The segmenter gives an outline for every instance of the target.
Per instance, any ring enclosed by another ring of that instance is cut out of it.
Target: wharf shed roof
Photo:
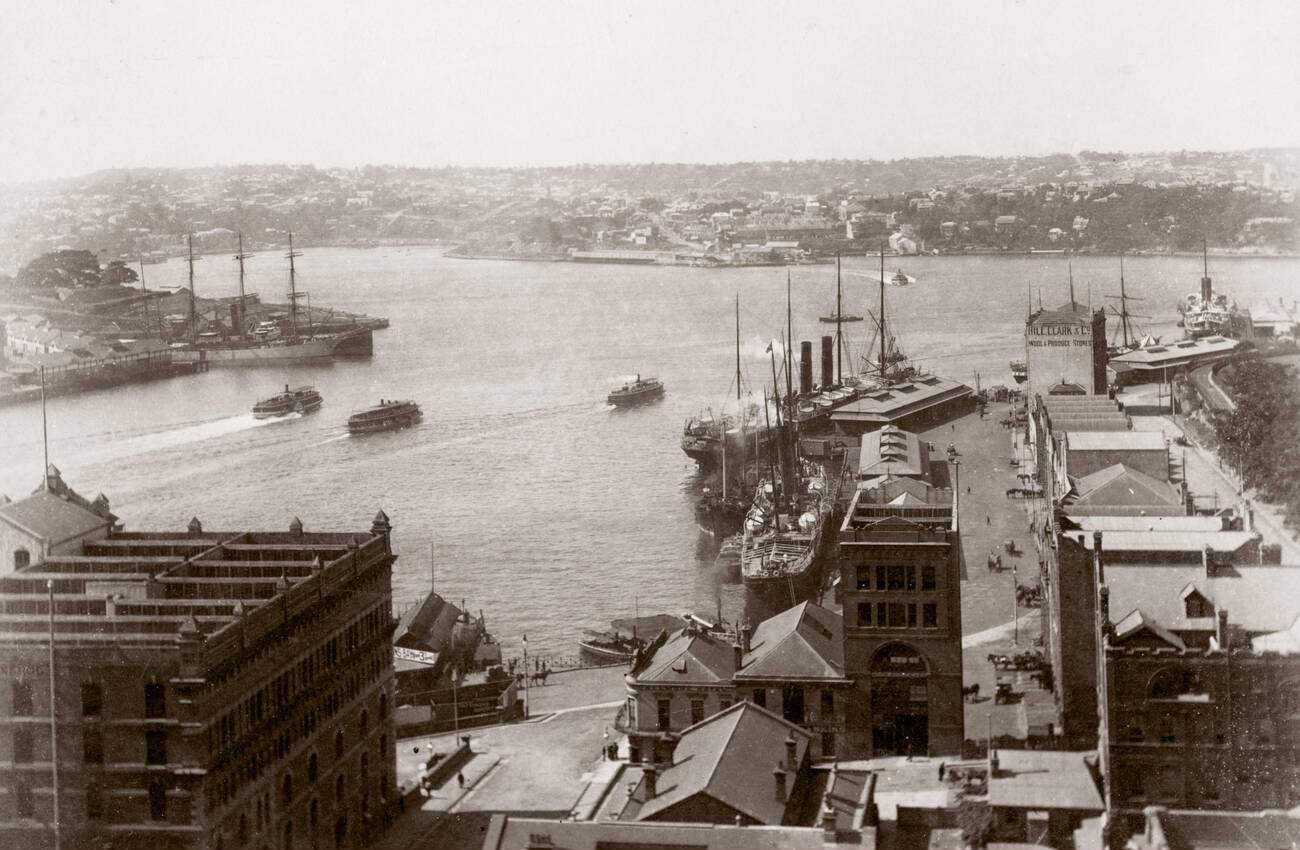
[[[1185,602],[1187,592],[1194,589],[1216,608],[1227,612],[1230,624],[1254,635],[1278,632],[1291,628],[1300,616],[1300,566],[1249,566],[1209,577],[1202,566],[1124,565],[1105,566],[1105,584],[1109,589],[1110,620],[1117,624],[1139,609],[1148,619],[1174,631],[1203,629],[1205,618],[1187,618]]]
[[[1076,811],[1101,812],[1105,809],[1094,770],[1084,752],[998,749],[999,771],[988,780],[988,801],[991,806],[1036,809],[1060,809]]]
[[[1170,529],[1172,530],[1112,530],[1103,532],[1103,552],[1200,552],[1208,548],[1216,552],[1233,553],[1260,539],[1253,533],[1244,531]],[[1092,534],[1083,534],[1083,546],[1090,551],[1094,545]],[[1140,517],[1138,519],[1156,519]]]
[[[1105,451],[1112,450],[1135,451],[1166,451],[1167,447],[1163,433],[1158,431],[1099,431],[1069,430],[1066,437],[1069,451]]]
[[[710,797],[763,824],[780,825],[785,818],[787,806],[797,802],[791,799],[779,800],[773,795],[770,776],[778,769],[792,771],[786,761],[786,741],[791,738],[795,744],[795,765],[802,764],[810,743],[810,733],[765,709],[745,700],[683,731],[673,754],[673,764],[665,768],[658,779],[658,794],[641,805],[636,819],[644,821],[698,794]],[[794,783],[792,778],[786,786],[792,790]]]
[[[936,404],[973,395],[973,389],[959,382],[930,374],[911,381],[865,392],[863,397],[834,410],[831,415],[832,420],[851,421],[874,421],[887,422],[896,417],[918,412]]]
[[[923,476],[928,468],[928,444],[922,442],[917,435],[900,429],[892,425],[886,425],[878,430],[862,436],[858,472],[859,479],[889,474],[900,476]]]
[[[734,680],[755,679],[809,680],[837,682],[845,681],[843,657],[843,622],[841,616],[814,603],[806,601],[760,623],[752,638],[750,651],[743,656],[741,667],[734,676]]]
[[[1079,530],[1086,531],[1100,530],[1106,533],[1103,546],[1109,547],[1110,533],[1121,531],[1174,532],[1200,531],[1204,532],[1223,531],[1225,516],[1188,515],[1184,516],[1133,516],[1081,515],[1068,517],[1069,522]]]
[[[1238,341],[1220,336],[1211,336],[1193,340],[1188,340],[1136,349],[1116,356],[1110,362],[1128,364],[1133,367],[1158,367],[1189,359],[1193,359],[1209,355],[1222,355],[1233,351],[1239,346]]]

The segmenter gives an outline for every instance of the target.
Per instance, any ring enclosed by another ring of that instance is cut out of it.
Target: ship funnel
[[[1208,275],[1201,278],[1201,299],[1207,303],[1212,301],[1212,286],[1211,279]]]
[[[829,387],[834,384],[835,380],[834,358],[835,352],[834,336],[821,336],[821,387]]]
[[[812,343],[808,341],[802,341],[800,351],[800,393],[806,396],[812,394],[813,376],[813,362]]]

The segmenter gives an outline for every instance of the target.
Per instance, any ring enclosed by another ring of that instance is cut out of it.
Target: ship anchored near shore
[[[246,293],[243,243],[240,235],[238,252],[234,258],[239,264],[240,299],[230,305],[230,333],[226,335],[216,331],[199,332],[200,320],[196,303],[193,244],[192,236],[188,239],[189,311],[189,341],[173,352],[173,361],[196,363],[212,366],[250,366],[279,365],[326,360],[339,356],[369,357],[373,352],[373,337],[370,327],[359,327],[340,331],[320,332],[312,326],[311,315],[308,310],[305,329],[300,326],[299,300],[308,295],[297,288],[295,259],[302,254],[294,250],[290,233],[288,254],[289,270],[288,328],[276,323],[263,323],[250,334],[245,328]]]

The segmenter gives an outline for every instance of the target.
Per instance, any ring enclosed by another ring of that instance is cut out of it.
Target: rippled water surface
[[[713,551],[693,525],[692,500],[700,482],[677,444],[683,419],[706,407],[726,404],[734,368],[732,298],[741,294],[742,368],[754,389],[770,376],[766,345],[784,330],[786,269],[710,270],[452,260],[436,249],[311,249],[300,262],[300,282],[316,303],[389,317],[393,326],[376,334],[374,359],[294,368],[234,369],[50,400],[51,459],[80,493],[105,492],[130,529],[180,529],[195,515],[210,529],[284,528],[298,515],[308,529],[365,529],[381,507],[393,521],[399,604],[424,592],[435,570],[438,591],[483,612],[511,655],[525,631],[533,649],[569,654],[580,631],[633,612],[736,609],[740,589],[719,585],[711,569]],[[1052,307],[1068,298],[1066,263],[1059,256],[890,259],[919,279],[913,286],[887,289],[890,317],[905,349],[926,368],[960,379],[1009,382],[1008,361],[1021,355],[1024,314],[1031,299]],[[1198,284],[1200,258],[1135,257],[1125,263],[1129,292],[1147,298],[1131,307],[1156,334],[1176,335],[1174,303]],[[42,444],[39,407],[0,408],[0,493],[23,496],[39,482]],[[1300,259],[1214,259],[1210,268],[1218,286],[1244,305],[1300,296]],[[813,338],[828,329],[815,320],[834,306],[834,266],[793,268],[795,338]],[[424,421],[413,430],[351,438],[343,426],[348,414],[383,397],[412,397],[424,407]],[[326,399],[320,413],[274,421],[253,420],[250,406],[285,383],[314,383]],[[1116,260],[1097,256],[1074,260],[1075,298],[1099,304],[1118,289]],[[612,411],[602,401],[608,390],[637,373],[661,376],[668,389],[664,401],[632,411]],[[283,300],[283,260],[269,252],[250,262],[249,286],[269,301]],[[228,296],[237,290],[233,262],[216,255],[197,264],[199,294]],[[858,273],[875,269],[874,260],[845,261],[846,311],[865,314],[879,296]],[[150,286],[183,284],[183,263],[146,267]],[[854,354],[864,353],[869,340],[861,324],[849,326]]]

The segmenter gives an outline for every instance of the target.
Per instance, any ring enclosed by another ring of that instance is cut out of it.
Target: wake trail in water
[[[165,450],[227,436],[254,429],[300,419],[302,414],[292,413],[282,417],[259,419],[249,413],[180,427],[131,438],[110,444],[109,455],[114,458],[128,457]]]

